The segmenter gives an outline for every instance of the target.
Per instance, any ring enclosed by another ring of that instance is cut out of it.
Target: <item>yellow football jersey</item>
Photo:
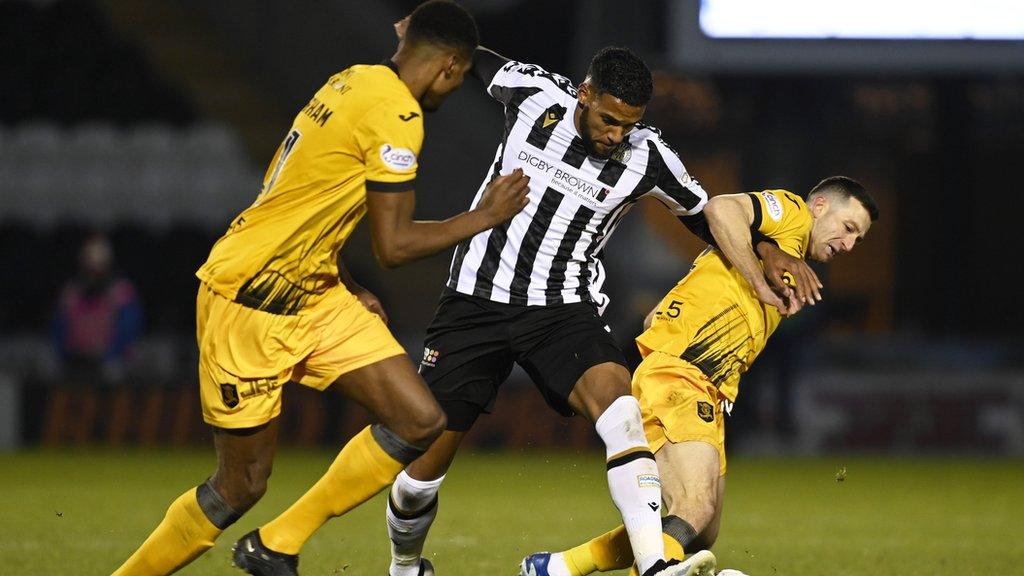
[[[235,219],[224,236],[219,239],[197,276],[219,294],[247,306],[276,314],[294,314],[316,302],[329,288],[338,284],[337,253],[366,211],[366,191],[397,192],[412,190],[423,137],[422,109],[401,79],[391,61],[381,65],[356,65],[332,76],[298,115],[267,170],[262,189],[255,202]]]
[[[731,401],[736,399],[739,379],[763,349],[768,338],[778,326],[781,316],[776,308],[760,302],[751,286],[719,250],[710,247],[694,261],[689,272],[661,301],[650,328],[636,339],[641,352],[644,357],[656,350],[677,356],[699,368],[704,375],[719,388],[720,393]],[[768,190],[749,194],[754,210],[754,221],[751,227],[776,241],[780,248],[791,255],[802,258],[806,255],[812,219],[809,209],[801,197],[784,190]]]

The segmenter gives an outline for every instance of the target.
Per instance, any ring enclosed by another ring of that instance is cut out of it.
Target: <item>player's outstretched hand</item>
[[[815,304],[822,299],[820,290],[823,286],[815,273],[803,259],[797,258],[786,253],[776,246],[763,242],[759,247],[766,276],[773,289],[800,305],[796,309],[805,304]]]
[[[509,220],[521,211],[528,203],[528,195],[530,178],[523,173],[522,169],[517,168],[509,174],[497,177],[488,184],[477,208],[488,214],[494,226]]]
[[[374,294],[364,288],[353,293],[364,307],[370,312],[379,315],[386,325],[388,322],[388,317],[384,310],[382,303]]]
[[[800,310],[801,306],[796,300],[796,298],[786,294],[781,294],[765,282],[761,282],[754,286],[754,290],[759,300],[765,304],[776,307],[782,316],[786,317],[791,316]]]

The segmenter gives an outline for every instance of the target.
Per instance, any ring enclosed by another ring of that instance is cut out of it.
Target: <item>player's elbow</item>
[[[375,250],[374,255],[377,259],[377,263],[385,270],[389,270],[397,268],[401,265],[407,264],[415,259],[408,251],[395,248],[389,248],[382,250]]]
[[[384,269],[393,269],[399,266],[403,263],[399,257],[392,252],[389,251],[375,250],[375,258],[379,266]]]
[[[708,223],[713,232],[716,228],[727,227],[731,229],[738,229],[735,227],[745,226],[750,224],[750,217],[744,221],[744,212],[742,206],[738,201],[736,195],[722,195],[713,197],[708,201],[703,210]]]
[[[724,206],[728,203],[728,199],[721,196],[715,196],[708,200],[703,210],[706,217],[710,220],[720,218],[723,210],[728,209]]]
[[[374,249],[374,255],[378,265],[385,269],[392,269],[403,265],[409,263],[412,259],[407,251],[392,243],[387,243],[383,244],[375,244]]]
[[[644,319],[643,323],[643,327],[644,331],[649,330],[653,322],[654,316],[655,318],[657,308],[654,308],[648,313]]]

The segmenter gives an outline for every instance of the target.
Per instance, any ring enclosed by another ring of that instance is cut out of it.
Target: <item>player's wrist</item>
[[[481,220],[484,229],[489,229],[500,224],[502,221],[501,215],[494,209],[493,205],[489,205],[485,206],[479,206],[471,212],[476,212]]]

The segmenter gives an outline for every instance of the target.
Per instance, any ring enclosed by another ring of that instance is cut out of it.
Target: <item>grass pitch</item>
[[[850,458],[761,460],[731,458],[722,533],[714,550],[722,567],[735,567],[753,576],[864,575],[932,576],[1005,575],[1024,573],[1024,462],[1017,460],[907,459]],[[213,448],[193,451],[135,452],[87,450],[0,455],[0,573],[23,576],[66,574],[108,574],[142,542],[174,497],[203,480],[214,468]],[[440,514],[425,548],[441,576],[513,575],[520,557],[532,551],[566,549],[614,526],[618,517],[607,495],[601,454],[465,454],[461,455],[442,489]],[[346,516],[329,522],[303,550],[301,565],[303,575],[385,575],[388,561],[388,545],[383,518],[383,495]],[[217,546],[180,573],[233,576],[242,574],[229,566],[229,547],[243,533],[275,516],[316,480],[334,456],[327,451],[281,451],[267,496],[245,517],[223,535]]]

